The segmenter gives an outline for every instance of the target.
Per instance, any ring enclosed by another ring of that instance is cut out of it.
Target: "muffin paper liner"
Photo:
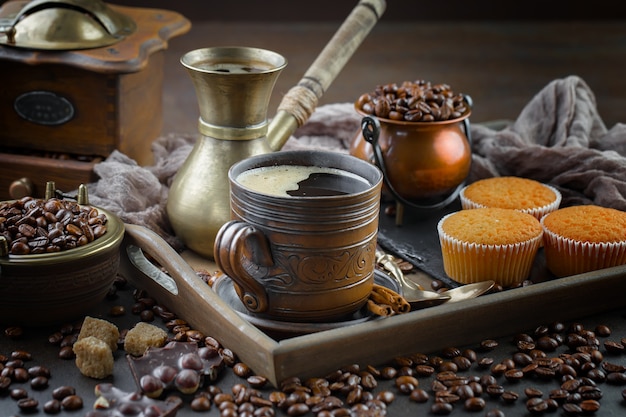
[[[597,243],[576,241],[570,238],[566,238],[555,233],[547,229],[545,225],[541,221],[544,231],[544,248],[547,268],[555,275],[559,277],[574,275],[615,266],[626,264],[626,241],[614,242],[605,242]]]

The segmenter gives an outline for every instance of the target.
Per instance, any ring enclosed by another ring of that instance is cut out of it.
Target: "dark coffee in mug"
[[[358,193],[367,190],[372,185],[363,178],[353,173],[341,169],[326,167],[294,165],[276,165],[256,168],[245,171],[238,175],[235,180],[243,186],[265,194],[286,197],[308,197],[342,195]]]

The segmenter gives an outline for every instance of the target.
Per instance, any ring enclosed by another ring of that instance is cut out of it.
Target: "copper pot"
[[[470,170],[471,162],[471,139],[469,125],[470,109],[459,118],[442,121],[422,122],[399,121],[375,117],[364,112],[355,104],[356,111],[363,116],[361,127],[352,141],[349,150],[352,155],[376,164],[383,171],[385,183],[384,191],[391,194],[394,199],[403,204],[420,209],[436,209],[447,205],[456,198]]]

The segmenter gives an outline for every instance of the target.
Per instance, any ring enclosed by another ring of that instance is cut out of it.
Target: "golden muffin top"
[[[553,189],[537,181],[530,179],[510,176],[508,177],[496,177],[479,180],[467,186],[463,191],[464,197],[477,204],[487,207],[495,207],[513,209],[529,209],[541,207],[554,203],[558,196]]]
[[[600,243],[603,242],[619,242],[626,241],[626,212],[610,208],[603,207],[595,205],[578,205],[559,209],[547,215],[542,219],[542,223],[545,229],[564,238],[582,242]]]
[[[489,245],[506,245],[524,242],[541,236],[543,232],[541,225],[535,217],[527,213],[510,209],[488,207],[468,210],[461,210],[450,215],[443,220],[440,226],[442,231],[449,236],[460,241]]]

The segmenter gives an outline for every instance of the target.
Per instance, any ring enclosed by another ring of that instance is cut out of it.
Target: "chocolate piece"
[[[130,415],[138,417],[175,417],[178,409],[182,406],[182,399],[163,401],[149,398],[138,391],[132,393],[123,391],[115,387],[109,383],[102,383],[95,386],[95,393],[97,398],[94,404],[93,410],[88,412],[84,417],[114,417]]]
[[[214,348],[203,347],[199,348],[196,342],[170,342],[162,348],[148,348],[143,356],[137,358],[127,354],[127,359],[135,382],[139,390],[150,398],[159,398],[165,391],[175,390],[184,394],[193,394],[206,383],[215,381],[224,365],[223,359]]]

